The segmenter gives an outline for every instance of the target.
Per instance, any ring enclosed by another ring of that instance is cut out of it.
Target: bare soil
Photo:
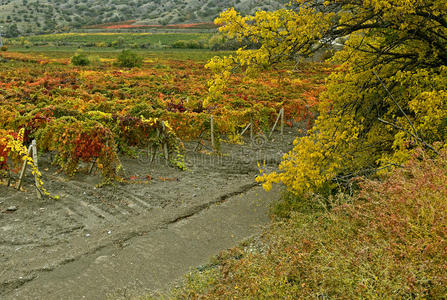
[[[98,188],[101,178],[95,174],[80,173],[71,178],[59,173],[55,167],[49,164],[49,155],[42,155],[39,162],[47,189],[52,193],[60,196],[59,200],[37,199],[31,175],[26,176],[23,192],[0,184],[0,299],[102,299],[117,291],[130,290],[143,293],[149,290],[162,290],[183,276],[189,269],[207,261],[211,256],[234,245],[260,231],[260,225],[268,224],[268,205],[279,193],[265,194],[255,182],[259,163],[266,162],[268,169],[276,168],[284,153],[291,149],[293,140],[297,133],[290,128],[283,138],[276,134],[273,140],[256,145],[249,143],[242,145],[222,144],[220,155],[195,150],[197,143],[187,143],[184,155],[188,171],[182,171],[166,164],[161,156],[151,165],[143,153],[137,158],[121,158],[129,182]],[[14,212],[7,210],[15,206]]]

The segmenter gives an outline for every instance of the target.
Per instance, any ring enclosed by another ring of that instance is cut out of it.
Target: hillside
[[[73,29],[78,29],[89,25],[120,22],[135,20],[135,24],[141,25],[152,24],[158,24],[162,25],[198,22],[210,22],[223,10],[230,7],[235,7],[243,13],[252,13],[258,9],[269,10],[280,8],[286,1],[282,0],[168,0],[134,0],[128,1],[116,0],[0,0],[0,31],[7,36],[16,36],[21,34],[42,33],[63,32]]]

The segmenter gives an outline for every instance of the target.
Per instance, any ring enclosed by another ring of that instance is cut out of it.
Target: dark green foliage
[[[6,29],[5,36],[9,38],[12,38],[17,37],[21,34],[18,28],[17,24],[11,24],[13,25],[9,25]]]
[[[90,61],[86,54],[82,53],[76,53],[71,59],[71,64],[75,65],[76,66],[86,66],[90,64]]]
[[[137,67],[141,66],[142,62],[142,57],[141,57],[135,53],[129,50],[123,50],[120,54],[117,59],[117,64],[121,67],[130,68]]]

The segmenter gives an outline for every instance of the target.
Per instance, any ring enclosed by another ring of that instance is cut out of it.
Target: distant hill
[[[141,25],[159,25],[212,22],[220,12],[230,7],[234,7],[243,14],[254,13],[257,9],[270,10],[281,8],[288,0],[0,0],[0,29],[3,35],[12,36],[42,33],[64,32],[89,26],[101,24],[126,22],[126,24]]]

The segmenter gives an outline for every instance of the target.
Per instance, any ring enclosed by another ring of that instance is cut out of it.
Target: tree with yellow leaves
[[[219,30],[228,37],[260,46],[253,49],[247,47],[241,48],[232,56],[212,59],[207,66],[216,74],[210,82],[209,95],[205,104],[219,100],[232,71],[239,68],[248,75],[282,62],[298,62],[303,58],[312,55],[316,50],[330,47],[340,39],[345,40],[343,49],[335,53],[332,60],[338,67],[329,78],[326,91],[322,96],[318,119],[306,137],[296,140],[292,151],[285,155],[278,172],[268,174],[264,173],[257,179],[268,189],[274,183],[284,183],[292,192],[317,191],[323,188],[331,188],[364,172],[389,169],[390,166],[397,166],[408,159],[416,148],[421,147],[433,155],[446,143],[447,133],[447,0],[292,0],[287,9],[270,12],[260,11],[252,16],[242,16],[232,8],[223,12],[215,22],[222,25]]]

